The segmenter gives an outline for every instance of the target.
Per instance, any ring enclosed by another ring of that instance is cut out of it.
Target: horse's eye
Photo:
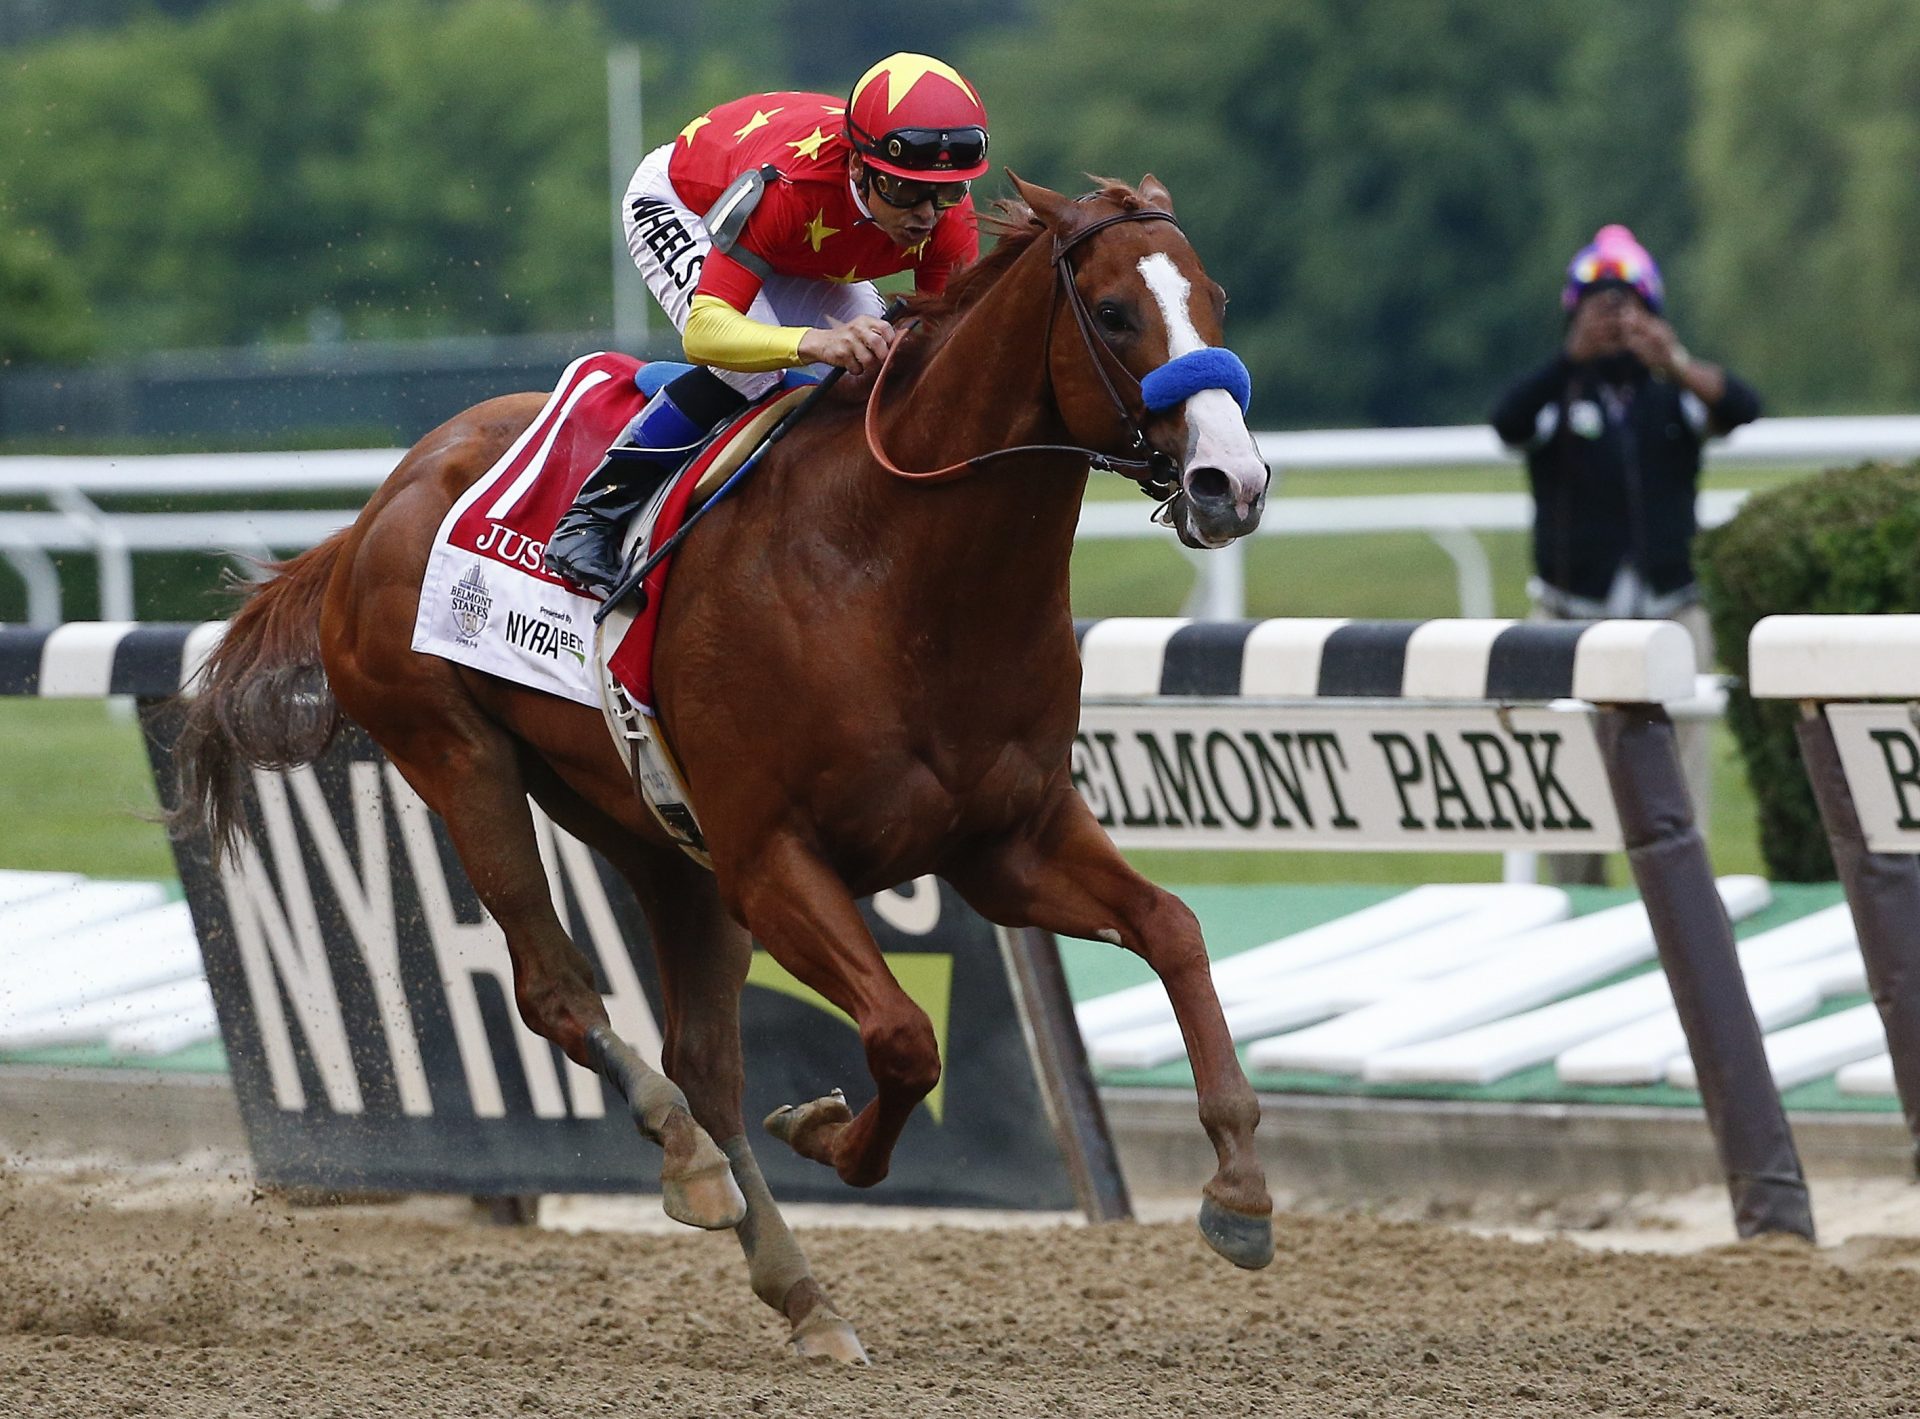
[[[1124,333],[1130,329],[1130,323],[1124,310],[1113,302],[1101,302],[1097,308],[1096,315],[1102,326],[1111,333]]]

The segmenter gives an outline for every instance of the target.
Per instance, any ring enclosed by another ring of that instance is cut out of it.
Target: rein
[[[900,467],[883,451],[878,423],[884,385],[896,354],[905,342],[905,331],[890,348],[874,381],[866,409],[865,432],[870,455],[892,476],[925,484],[964,477],[999,459],[1041,453],[1057,453],[1086,458],[1092,468],[1119,473],[1135,481],[1152,496],[1166,497],[1176,491],[1177,468],[1171,456],[1155,450],[1143,458],[1115,455],[1072,444],[1031,444],[990,451],[933,470],[911,471]],[[1107,363],[1120,363],[1099,337],[1076,285],[1070,253],[1073,248],[1107,227],[1125,222],[1160,220],[1179,225],[1171,213],[1150,207],[1108,215],[1063,237],[1056,233],[1050,259],[1058,292],[1073,315],[1096,373],[1122,424],[1131,434],[1130,450],[1146,448],[1145,432],[1108,372]],[[1050,304],[1044,348],[1050,351],[1053,326],[1061,300]],[[1120,373],[1139,390],[1140,383],[1120,364]]]

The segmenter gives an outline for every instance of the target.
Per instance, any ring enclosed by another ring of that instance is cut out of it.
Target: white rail
[[[53,511],[0,513],[0,553],[27,587],[29,619],[38,626],[64,619],[59,582],[49,552],[87,552],[97,559],[102,618],[134,620],[134,555],[145,551],[209,551],[256,557],[308,547],[352,519],[351,509],[140,513],[104,510],[94,498],[162,494],[234,497],[287,492],[368,493],[380,484],[405,453],[400,448],[272,453],[0,457],[0,499],[45,499]],[[1493,578],[1480,533],[1524,531],[1531,523],[1531,499],[1515,493],[1276,498],[1258,535],[1292,537],[1411,531],[1431,537],[1453,561],[1461,616],[1490,617],[1494,608]],[[1281,476],[1290,470],[1462,468],[1510,466],[1516,462],[1486,426],[1258,433],[1259,449]],[[1709,460],[1719,466],[1807,465],[1920,457],[1920,415],[1765,419],[1710,447]],[[1239,543],[1215,553],[1190,553],[1198,574],[1185,613],[1216,618],[1240,618],[1246,611],[1244,546]],[[1153,539],[1172,535],[1148,521],[1144,503],[1092,502],[1083,511],[1079,535],[1086,540]],[[1700,497],[1701,525],[1714,526],[1732,517],[1746,493],[1718,489]]]
[[[1370,430],[1339,430],[1256,434],[1262,455],[1275,465],[1315,469],[1468,467],[1513,462],[1488,425],[1470,425]],[[1730,437],[1709,445],[1709,461],[1730,467],[1913,458],[1920,450],[1920,415],[1853,416],[1766,418],[1735,431]]]

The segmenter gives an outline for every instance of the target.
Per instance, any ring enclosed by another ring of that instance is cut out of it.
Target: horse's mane
[[[998,238],[992,249],[952,276],[943,294],[909,296],[904,301],[905,317],[916,324],[916,336],[911,347],[902,351],[896,378],[912,382],[952,333],[960,316],[990,291],[1032,245],[1051,230],[1024,200],[1002,197],[976,216],[981,234]],[[1100,186],[1076,199],[1093,214],[1105,216],[1113,212],[1141,210],[1149,205],[1132,186],[1120,181],[1096,176],[1091,179]],[[865,402],[868,388],[864,381],[844,397],[850,402]]]
[[[998,238],[994,248],[952,276],[943,294],[908,298],[907,313],[920,321],[926,332],[933,334],[985,294],[1037,239],[1049,229],[1025,202],[1012,198],[996,199],[989,209],[977,215],[981,235]],[[1118,180],[1094,176],[1092,180],[1100,186],[1076,200],[1089,208],[1104,203],[1119,211],[1137,211],[1149,205],[1132,186]]]

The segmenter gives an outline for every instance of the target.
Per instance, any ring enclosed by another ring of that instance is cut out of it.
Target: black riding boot
[[[745,399],[705,368],[697,368],[667,384],[651,399],[623,437],[585,481],[571,508],[562,516],[548,541],[543,561],[547,570],[605,598],[621,580],[620,542],[626,524],[681,465],[712,428],[743,406]]]

